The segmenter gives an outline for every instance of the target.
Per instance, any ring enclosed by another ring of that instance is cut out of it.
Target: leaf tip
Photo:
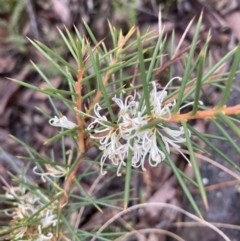
[[[207,198],[204,198],[203,201],[205,208],[208,212],[209,208],[209,207]]]

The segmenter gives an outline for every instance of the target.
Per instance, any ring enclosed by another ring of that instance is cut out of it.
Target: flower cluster
[[[135,168],[140,167],[145,170],[144,164],[146,159],[148,159],[151,166],[156,166],[167,157],[165,154],[159,147],[157,138],[160,137],[165,146],[168,153],[170,153],[170,146],[178,152],[182,154],[187,161],[189,161],[185,155],[181,151],[180,143],[184,143],[186,140],[184,137],[184,131],[182,127],[173,129],[166,126],[165,122],[171,119],[171,108],[175,106],[176,102],[175,100],[169,103],[163,103],[168,93],[166,90],[170,83],[175,79],[179,79],[179,77],[174,77],[163,90],[158,90],[157,82],[152,82],[153,89],[150,93],[150,100],[151,114],[149,115],[146,110],[146,103],[140,104],[140,97],[139,93],[134,92],[134,95],[128,95],[124,101],[120,98],[115,97],[112,99],[119,108],[117,123],[116,125],[110,122],[105,115],[101,115],[102,107],[97,103],[94,108],[95,116],[90,116],[85,113],[83,112],[79,112],[83,115],[91,117],[93,120],[88,126],[86,130],[92,133],[90,137],[98,141],[100,145],[99,149],[103,151],[103,154],[101,158],[101,169],[103,174],[106,174],[102,171],[104,163],[109,158],[114,165],[118,166],[117,175],[121,175],[121,167],[126,165],[126,160],[130,149],[133,154],[131,165]],[[152,120],[159,119],[163,121],[154,127],[147,129],[142,128],[151,121]]]
[[[46,205],[42,202],[50,202],[50,200],[42,193],[38,190],[39,195],[36,195],[27,191],[25,187],[21,186],[15,187],[10,186],[6,189],[5,198],[12,202],[15,207],[12,209],[4,211],[6,212],[4,213],[12,218],[10,224],[13,228],[18,227],[12,231],[11,236],[12,236],[11,240],[32,241],[40,241],[51,240],[53,237],[52,229],[57,225],[57,221],[56,208],[54,208],[54,204],[44,207]],[[30,223],[29,218],[33,218]]]

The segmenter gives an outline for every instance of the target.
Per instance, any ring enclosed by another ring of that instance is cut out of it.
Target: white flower
[[[152,83],[153,87],[153,89],[150,94],[150,104],[152,107],[152,116],[155,118],[159,118],[166,121],[171,119],[171,108],[175,106],[176,102],[175,98],[171,103],[163,104],[164,100],[168,94],[166,90],[168,86],[172,83],[173,80],[177,79],[181,79],[180,77],[176,77],[172,79],[171,79],[162,91],[157,91],[157,86],[155,82]],[[182,153],[180,149],[181,149],[180,145],[176,144],[177,143],[184,143],[186,142],[186,138],[182,137],[185,135],[183,127],[181,127],[177,130],[174,130],[170,128],[165,126],[164,123],[161,123],[157,125],[159,127],[157,131],[158,133],[161,137],[166,149],[169,154],[170,152],[170,146],[171,146],[178,152],[189,162],[190,162],[188,158]],[[157,144],[156,146],[154,141],[155,149],[155,151],[159,150],[159,153],[162,153],[163,161],[165,158],[165,154],[164,156],[163,152],[158,149]],[[187,106],[191,105],[195,102],[191,102],[179,108],[179,111]],[[191,137],[191,133],[188,129],[189,135]],[[202,104],[201,100],[199,103]]]
[[[127,152],[126,147],[126,143],[125,145],[120,142],[120,137],[116,132],[112,132],[108,139],[104,139],[105,141],[104,143],[102,140],[101,145],[99,148],[99,149],[103,151],[103,154],[100,161],[101,166],[101,170],[102,174],[106,174],[106,170],[104,173],[102,169],[105,161],[108,157],[112,162],[115,165],[124,165],[124,160],[126,157]],[[121,175],[118,171],[117,174],[117,175]]]
[[[121,167],[126,165],[125,161],[127,158],[129,150],[133,152],[131,165],[135,168],[141,167],[144,171],[146,158],[151,166],[157,166],[161,161],[165,160],[166,156],[164,152],[159,147],[157,140],[157,135],[160,137],[164,144],[167,152],[170,153],[170,146],[178,152],[189,162],[188,158],[182,153],[180,144],[186,142],[185,134],[182,127],[173,129],[166,125],[166,121],[171,120],[172,112],[172,108],[176,105],[176,101],[174,98],[171,102],[165,103],[165,100],[168,94],[167,89],[174,79],[182,79],[179,77],[175,77],[160,91],[157,90],[157,85],[153,80],[152,85],[153,87],[150,93],[150,102],[151,114],[147,115],[145,100],[140,107],[140,95],[134,91],[134,95],[127,95],[124,101],[120,98],[114,97],[111,99],[115,102],[119,109],[117,114],[118,118],[116,124],[112,124],[105,115],[101,115],[100,112],[102,109],[98,102],[94,107],[94,116],[86,114],[80,111],[81,114],[92,118],[93,120],[86,129],[87,131],[91,131],[90,137],[98,141],[100,145],[99,148],[103,152],[100,162],[102,175],[107,173],[103,171],[103,167],[108,158],[112,163],[113,165],[118,166],[117,175],[121,175]],[[141,130],[150,121],[156,120],[160,119],[162,122],[151,128]],[[193,101],[181,107],[179,111],[189,105],[193,105]],[[191,134],[189,130],[189,135]]]
[[[42,228],[39,224],[38,229],[39,234],[38,237],[33,240],[36,241],[43,241],[52,239],[53,235],[53,234],[49,232],[47,235],[42,234]]]
[[[17,207],[13,213],[14,215],[13,214],[13,219],[23,219],[25,217],[30,217],[34,215],[38,210],[34,205],[26,203],[19,203],[18,205],[17,203],[18,209]]]
[[[123,104],[123,101],[121,99],[116,97],[116,96],[111,99],[117,104],[120,109],[119,113],[118,114],[119,119],[126,114],[129,110],[130,106],[129,105],[129,101],[130,103],[133,102],[134,104],[135,100],[134,102],[134,97],[131,95],[129,95],[125,100]]]
[[[140,128],[148,123],[147,120],[147,116],[145,115],[141,115],[141,112],[139,112],[133,117],[129,116],[127,112],[123,118],[122,123],[119,124],[119,130],[120,134],[123,139],[128,140],[140,134],[139,132]]]
[[[63,116],[59,118],[56,115],[55,117],[49,120],[49,124],[56,127],[61,127],[69,129],[75,128],[77,125],[74,123],[68,120],[66,116]]]
[[[172,103],[164,104],[164,100],[166,97],[168,93],[166,90],[171,83],[176,79],[182,79],[179,77],[173,77],[164,88],[162,91],[157,91],[157,86],[156,82],[153,81],[152,83],[153,89],[150,94],[150,104],[152,108],[152,117],[155,118],[159,118],[165,120],[169,120],[171,117],[171,111],[170,109],[175,106],[176,103],[175,98]],[[166,116],[167,114],[167,118]]]
[[[14,235],[15,238],[13,239],[17,240],[18,240],[18,239],[23,237],[27,230],[27,227],[22,227],[18,229],[14,231],[14,233],[16,232],[18,233],[14,234]]]
[[[16,226],[16,228],[12,234],[15,240],[21,240],[25,241],[30,240],[40,241],[51,240],[54,235],[47,230],[56,226],[58,221],[56,212],[58,211],[54,209],[53,205],[48,205],[46,208],[46,203],[42,203],[39,199],[49,200],[40,190],[36,190],[36,192],[41,195],[39,196],[34,193],[27,192],[26,188],[21,186],[17,187],[7,187],[5,196],[10,200],[14,200],[13,204],[16,208],[11,209],[11,212],[5,211],[6,215],[10,216],[12,219],[10,223],[12,227]],[[31,225],[28,218],[33,218]],[[47,234],[41,232],[46,230]],[[17,228],[20,226],[22,228]]]
[[[49,209],[44,209],[46,210],[42,210],[46,212],[41,212],[40,215],[42,216],[41,221],[42,228],[46,228],[50,226],[56,226],[57,224],[57,220],[58,222],[56,214],[53,214],[53,210]]]
[[[135,138],[134,146],[133,151],[133,161],[132,166],[137,168],[141,166],[141,167],[144,172],[146,170],[144,166],[145,160],[148,155],[149,164],[154,167],[158,165],[159,163],[165,159],[165,154],[158,148],[156,140],[156,130],[146,129],[148,130],[144,130],[138,138]]]
[[[175,143],[182,143],[186,142],[186,138],[184,138],[181,136],[185,134],[184,131],[183,127],[180,127],[179,130],[173,130],[167,127],[164,127],[163,130],[164,130],[166,134],[165,135],[160,132],[162,131],[159,131],[159,135],[161,136],[166,148],[167,152],[170,153],[170,150],[169,145],[171,146],[178,152],[190,163],[189,159],[181,152],[181,146]],[[191,135],[191,133],[188,129],[189,135],[190,137]]]
[[[22,186],[17,187],[9,186],[9,187],[4,189],[6,189],[5,197],[8,199],[13,199],[11,200],[19,198],[19,196],[23,196],[25,194],[26,190],[26,188]]]
[[[90,123],[88,127],[87,126],[87,130],[90,130],[94,128],[96,124],[102,125],[103,126],[107,128],[102,130],[98,133],[106,131],[107,130],[111,129],[111,128],[102,122],[106,122],[108,121],[106,117],[107,116],[102,116],[100,113],[100,112],[102,109],[102,108],[99,104],[98,102],[94,107],[94,112],[96,116],[97,117],[89,115],[88,115],[82,112],[79,113],[81,113],[92,118],[94,118],[94,121]]]
[[[58,178],[65,176],[68,172],[68,169],[65,169],[64,167],[57,165],[53,167],[49,164],[46,164],[45,166],[47,170],[47,172],[40,173],[35,170],[39,167],[35,166],[33,169],[33,171],[36,175],[40,175],[42,180],[44,181],[42,182],[46,182],[45,176],[50,176]]]

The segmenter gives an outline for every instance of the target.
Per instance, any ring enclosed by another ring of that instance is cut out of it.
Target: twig
[[[187,120],[196,119],[207,119],[216,118],[215,114],[216,115],[218,113],[223,113],[223,114],[228,116],[231,115],[235,115],[240,113],[240,105],[234,105],[236,106],[228,107],[224,106],[223,108],[219,109],[213,108],[208,110],[198,111],[195,115],[191,115],[191,113],[181,114],[177,113],[172,115],[170,119],[170,121],[174,122],[178,122],[182,120],[189,121]]]
[[[27,10],[30,20],[31,27],[33,34],[34,38],[38,40],[40,40],[40,35],[39,33],[37,24],[35,15],[31,0],[28,0],[26,3]]]
[[[66,195],[62,196],[62,197],[60,201],[60,208],[65,205],[65,204],[67,201],[67,195],[71,189],[72,185],[73,185],[76,173],[85,158],[86,157],[82,156],[68,177],[65,183],[64,190],[64,194]],[[85,69],[84,66],[80,66],[78,70],[78,73],[76,85],[76,92],[78,95],[78,97],[76,101],[76,106],[78,110],[81,110],[82,108],[82,98],[81,94],[82,86],[82,78],[84,74]],[[84,126],[83,121],[80,116],[76,115],[78,125],[80,130],[79,129],[78,139],[78,143],[80,155],[84,154],[85,152],[84,133]]]
[[[224,240],[229,241],[231,240],[219,229],[210,223],[201,218],[198,217],[188,212],[183,209],[178,207],[171,204],[164,203],[158,202],[160,203],[144,203],[133,206],[127,209],[128,210],[121,211],[113,217],[106,222],[97,232],[96,234],[99,234],[112,223],[116,220],[123,215],[132,211],[136,209],[145,208],[150,206],[154,207],[158,207],[171,209],[176,210],[184,214],[194,220],[207,226],[219,234]],[[93,237],[91,240],[91,241],[95,241],[97,237]]]
[[[88,192],[89,195],[91,195],[99,182],[103,177],[104,176],[100,174],[97,178],[93,183]],[[85,208],[85,206],[81,207],[81,208],[77,216],[75,223],[75,228],[78,228],[79,225],[81,220],[81,217]]]

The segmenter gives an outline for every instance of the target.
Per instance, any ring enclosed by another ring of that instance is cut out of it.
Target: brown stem
[[[71,189],[72,186],[74,182],[77,171],[79,168],[85,157],[83,156],[82,156],[70,174],[65,182],[64,190],[64,194],[61,199],[60,202],[60,207],[61,207],[66,204],[67,200],[67,195]],[[76,86],[77,99],[76,100],[76,108],[80,111],[82,111],[82,81],[85,69],[84,64],[82,64],[84,65],[79,67],[78,72]],[[77,122],[79,129],[78,140],[78,144],[80,155],[84,154],[86,149],[84,131],[84,123],[82,118],[78,115],[76,115]],[[98,91],[95,97],[93,104],[97,103],[101,97],[101,93],[102,92]],[[103,80],[104,87],[106,85],[111,71],[108,71],[105,76]],[[102,44],[103,40],[97,44],[93,50],[93,52]],[[85,63],[89,57],[89,55],[85,55],[83,61]],[[111,64],[115,64],[117,60],[118,59],[114,59]],[[120,45],[121,50],[125,42],[121,44]],[[93,107],[95,105],[91,105],[93,109]]]
[[[82,98],[81,94],[82,88],[82,80],[84,73],[85,70],[84,67],[80,67],[78,70],[78,74],[76,86],[76,92],[78,95],[76,102],[76,107],[80,112],[82,109]],[[81,153],[83,153],[85,152],[84,135],[84,125],[82,120],[79,115],[76,115],[78,126],[80,130],[79,132],[78,139],[78,145]]]
[[[194,119],[203,119],[216,118],[215,114],[216,115],[219,112],[223,113],[225,115],[235,115],[240,113],[240,105],[235,105],[237,106],[227,107],[225,106],[220,109],[214,108],[208,110],[198,111],[195,115],[191,115],[191,112],[185,114],[181,114],[177,113],[172,115],[170,121],[173,122],[178,122],[182,120],[189,121],[187,120]]]
[[[76,173],[84,159],[84,157],[82,157],[72,171],[65,182],[64,190],[64,194],[66,195],[63,195],[60,201],[60,207],[62,207],[67,201],[67,195],[69,192],[74,182],[75,177]],[[85,69],[84,67],[80,67],[78,70],[78,73],[76,85],[76,93],[78,94],[76,102],[76,108],[81,111],[82,107],[82,94],[81,96],[82,88],[82,80],[84,73]],[[78,142],[79,150],[80,154],[85,153],[84,133],[84,124],[82,120],[79,115],[76,115],[77,122],[79,127]]]

